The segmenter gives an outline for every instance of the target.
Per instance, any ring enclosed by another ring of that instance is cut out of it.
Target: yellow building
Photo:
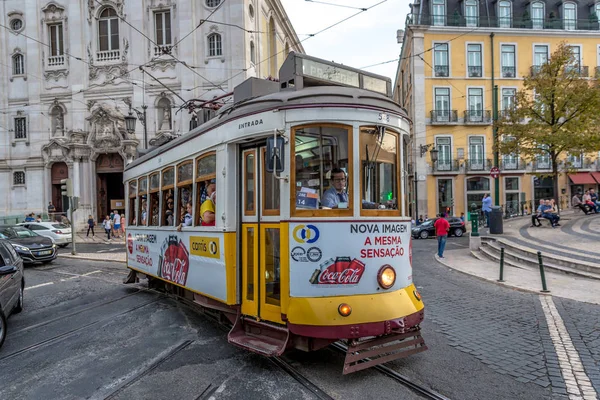
[[[577,60],[574,65],[584,77],[595,77],[600,70],[600,32],[596,16],[600,14],[600,2],[591,5],[566,1],[559,3],[538,1],[520,2],[481,0],[418,0],[411,7],[413,12],[408,16],[394,90],[395,99],[406,108],[412,121],[411,187],[411,207],[413,216],[425,215],[432,216],[447,211],[458,216],[475,203],[480,206],[484,193],[489,193],[508,215],[531,211],[531,204],[553,196],[553,179],[542,175],[551,172],[550,158],[540,157],[535,160],[525,160],[520,157],[499,155],[499,194],[495,194],[495,182],[490,173],[494,164],[492,115],[493,87],[498,86],[498,115],[511,104],[516,89],[522,87],[523,77],[535,72],[536,67],[544,63],[562,40],[573,48]],[[583,189],[597,188],[600,181],[600,163],[598,154],[576,154],[562,161],[559,170],[564,171],[559,178],[559,199],[562,208],[569,205],[570,196]],[[437,149],[438,161],[432,163],[430,150]],[[577,173],[566,173],[567,166],[570,170],[577,169]]]

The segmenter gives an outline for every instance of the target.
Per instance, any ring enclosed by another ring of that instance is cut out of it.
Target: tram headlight
[[[379,285],[384,289],[390,289],[394,284],[396,279],[396,275],[395,271],[392,266],[386,264],[386,265],[382,266],[379,271],[377,277]]]
[[[343,303],[339,305],[338,310],[339,314],[344,317],[346,317],[350,315],[352,311],[351,307],[347,304]]]

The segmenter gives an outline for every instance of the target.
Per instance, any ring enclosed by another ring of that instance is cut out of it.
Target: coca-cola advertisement
[[[161,248],[161,252],[159,258],[158,272],[157,275],[161,278],[185,287],[188,276],[189,264],[189,253],[184,243],[175,235],[170,235],[165,240]]]
[[[356,259],[351,260],[351,257],[337,257],[336,259],[330,258],[320,265],[320,268],[315,270],[310,280],[310,284],[337,285],[354,285],[358,284],[365,270],[365,264]]]

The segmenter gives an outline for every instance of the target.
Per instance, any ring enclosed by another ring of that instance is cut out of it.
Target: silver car
[[[10,314],[21,312],[23,308],[23,296],[25,284],[23,269],[23,260],[18,256],[13,247],[8,241],[0,239],[0,348],[4,342],[7,332],[7,319]]]
[[[71,227],[58,222],[27,222],[19,224],[19,225],[33,231],[39,235],[51,238],[55,244],[61,247],[66,247],[72,242],[71,233]]]

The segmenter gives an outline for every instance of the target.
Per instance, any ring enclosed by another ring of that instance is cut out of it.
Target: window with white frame
[[[26,183],[25,177],[25,172],[23,171],[17,171],[13,172],[13,185],[17,186],[18,185],[25,185]]]
[[[477,0],[465,0],[465,22],[467,27],[477,27],[479,23],[479,17],[478,4]]]
[[[581,73],[581,48],[578,46],[574,45],[572,46],[568,46],[570,49],[572,53],[571,61],[569,63],[566,68],[569,71],[573,71],[577,73]]]
[[[580,154],[569,154],[568,157],[568,162],[570,167],[575,168],[582,168],[583,166],[583,154],[579,153]]]
[[[534,57],[533,62],[534,60],[533,72],[537,73],[540,71],[542,66],[547,63],[548,59],[548,54],[549,50],[547,45],[534,45]]]
[[[504,154],[502,157],[502,164],[503,162],[502,169],[505,170],[517,170],[519,166],[518,167],[518,162],[519,158],[516,152],[514,153],[508,154]],[[516,139],[512,136],[506,136],[502,138],[503,142],[508,142],[513,141]]]
[[[436,77],[449,77],[449,62],[448,43],[438,43],[434,45],[434,73]]]
[[[216,33],[213,33],[208,36],[208,42],[209,56],[212,57],[217,56],[221,56],[222,54],[222,39],[220,34]]]
[[[498,3],[498,26],[502,28],[510,28],[512,25],[512,9],[510,1],[503,0]]]
[[[99,19],[98,26],[99,47],[99,51],[114,51],[119,50],[119,20],[117,14],[113,8],[107,7],[102,12]]]
[[[469,136],[469,160],[470,170],[482,170],[485,168],[484,161],[485,156],[484,147],[484,138],[481,136]]]
[[[171,15],[170,10],[163,10],[161,11],[157,11],[154,13],[155,21],[155,41],[157,45],[162,46],[172,45],[171,32]]]
[[[548,146],[546,145],[539,145],[540,153],[536,158],[537,169],[550,169],[551,167],[551,163],[550,156],[548,150]]]
[[[450,115],[450,88],[435,88],[434,90],[435,104],[434,117],[436,121],[449,121]]]
[[[515,102],[516,89],[514,88],[502,88],[501,95],[501,101],[502,111],[505,112],[509,110],[514,106]]]
[[[13,63],[13,75],[25,75],[24,57],[23,55],[18,53],[18,54],[13,55],[12,59]]]
[[[483,88],[468,88],[468,106],[467,117],[468,121],[473,122],[483,122]]]
[[[573,3],[563,3],[563,24],[565,30],[575,30],[576,28],[577,22],[576,5]]]
[[[502,44],[501,47],[501,60],[502,78],[514,78],[516,75],[516,45]]]
[[[594,5],[593,10],[592,12],[595,13],[596,17],[596,20],[600,19],[600,2],[596,2]],[[598,29],[594,27],[593,27],[592,29]]]
[[[531,4],[531,20],[533,29],[544,29],[544,23],[545,7],[543,2],[539,1],[536,1]]]
[[[435,146],[438,151],[438,155],[437,168],[438,171],[451,171],[452,169],[451,138],[446,136],[447,137],[436,137],[435,141],[436,145]]]
[[[432,0],[432,25],[437,26],[444,26],[446,22],[446,7],[445,0]]]
[[[27,119],[24,117],[16,117],[18,118],[14,118],[14,125],[15,139],[27,139]]]
[[[482,48],[481,44],[468,44],[467,47],[468,77],[482,77]]]
[[[50,53],[51,57],[62,56],[64,52],[63,43],[63,23],[54,24],[48,25],[49,36],[50,42]]]

